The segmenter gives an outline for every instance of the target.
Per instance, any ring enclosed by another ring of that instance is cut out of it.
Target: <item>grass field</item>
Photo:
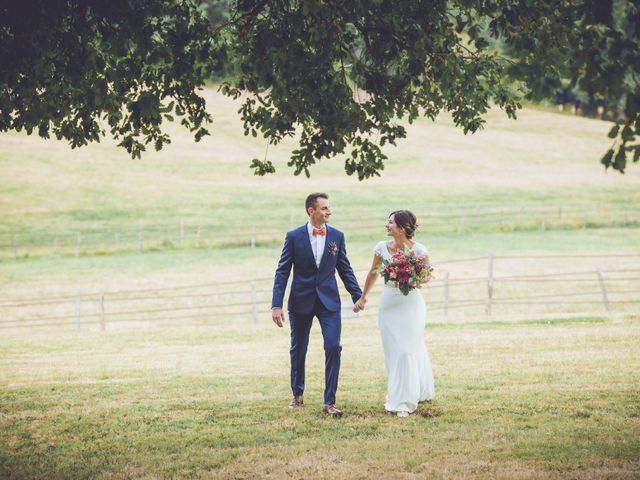
[[[75,335],[41,336],[4,341],[0,362],[2,374],[0,448],[0,477],[5,478],[372,478],[637,478],[640,471],[640,362],[636,351],[640,336],[638,317],[620,318],[590,317],[536,322],[469,323],[465,325],[428,324],[425,334],[436,378],[437,399],[406,420],[387,415],[382,408],[385,385],[381,349],[375,321],[345,321],[343,337],[343,361],[338,400],[347,413],[341,420],[326,419],[320,414],[323,370],[322,345],[316,325],[308,358],[308,386],[304,410],[288,411],[288,333],[268,326],[170,329]]]
[[[285,165],[293,140],[266,152],[279,171],[269,178],[252,177],[248,160],[265,155],[265,141],[244,138],[234,104],[209,89],[205,92],[215,116],[212,136],[195,145],[181,129],[171,126],[173,145],[134,162],[109,141],[73,152],[63,144],[18,134],[0,134],[0,386],[0,478],[372,478],[640,478],[639,298],[640,284],[640,168],[631,164],[626,175],[603,172],[597,160],[608,147],[608,123],[529,109],[514,123],[499,111],[490,111],[486,130],[469,137],[456,130],[447,116],[409,126],[409,138],[386,150],[390,158],[382,177],[362,182],[344,175],[341,160],[323,161],[312,170],[312,178],[294,177]],[[375,294],[365,316],[345,319],[339,402],[348,414],[338,422],[323,418],[319,412],[323,363],[319,330],[315,326],[309,356],[309,388],[304,411],[288,412],[288,334],[269,324],[270,282],[286,229],[305,221],[302,203],[309,191],[328,191],[334,209],[334,224],[347,233],[349,257],[360,278],[370,264],[372,247],[381,238],[388,211],[409,207],[419,214],[418,240],[429,247],[437,278],[424,293],[429,311],[425,335],[436,377],[437,399],[403,422],[383,413],[385,380],[375,315]],[[239,291],[218,302],[248,301],[251,280],[257,280],[258,318],[254,325],[250,312],[219,319],[207,311],[161,321],[158,314],[132,316],[131,321],[118,323],[113,309],[156,309],[155,300],[143,299],[137,304],[112,292],[164,288],[158,297],[185,291],[185,300],[158,298],[164,308],[191,308],[226,281]],[[90,324],[29,328],[20,324],[25,317],[74,316],[74,296],[83,294],[82,315],[95,314],[100,294],[106,292],[107,331]],[[487,275],[487,255],[494,254],[495,301],[491,316],[485,315],[486,282],[464,283]],[[443,280],[449,273],[451,300],[480,299],[479,305],[443,312]],[[560,272],[587,272],[558,281],[513,282],[507,279],[524,275],[554,275]],[[603,270],[613,311],[604,310],[596,270]],[[509,304],[509,299],[535,296],[560,301],[550,304]],[[57,296],[70,298],[59,304],[22,305]],[[137,254],[139,226],[145,225],[145,248]],[[77,259],[74,245],[79,231],[86,245]],[[258,231],[256,248],[248,248],[252,224]],[[186,233],[183,245],[178,241],[181,222]]]

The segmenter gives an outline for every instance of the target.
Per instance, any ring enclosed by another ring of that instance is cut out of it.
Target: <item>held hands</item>
[[[361,297],[354,305],[353,309],[354,313],[357,313],[365,309],[366,299],[367,298]]]
[[[277,307],[273,307],[275,308],[272,308],[272,319],[275,324],[279,327],[282,328],[285,321],[285,316],[282,308]]]

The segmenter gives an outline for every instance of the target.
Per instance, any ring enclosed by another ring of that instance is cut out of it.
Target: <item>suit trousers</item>
[[[290,350],[291,364],[291,387],[294,396],[302,395],[305,387],[305,364],[310,332],[314,317],[318,318],[323,336],[325,356],[325,380],[324,403],[331,405],[335,404],[339,373],[341,352],[342,348],[340,344],[341,330],[341,314],[340,310],[332,312],[326,309],[320,300],[316,299],[313,312],[303,314],[293,311],[289,311],[289,316],[291,331],[291,346]]]

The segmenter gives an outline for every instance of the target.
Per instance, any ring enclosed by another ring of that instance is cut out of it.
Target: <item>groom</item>
[[[305,360],[313,318],[318,317],[323,336],[325,355],[325,384],[323,413],[339,418],[343,412],[334,406],[340,366],[341,304],[335,273],[337,271],[354,303],[361,297],[362,293],[349,262],[346,252],[344,235],[340,230],[326,226],[332,213],[326,193],[312,193],[307,197],[305,205],[309,219],[308,223],[287,233],[284,246],[275,275],[272,302],[272,318],[277,327],[282,327],[285,319],[282,307],[286,287],[291,268],[295,267],[288,304],[291,333],[291,386],[294,395],[289,408],[302,407],[305,382]]]

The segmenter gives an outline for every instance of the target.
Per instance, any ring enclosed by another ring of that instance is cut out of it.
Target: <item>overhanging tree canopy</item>
[[[210,68],[215,57],[212,47],[211,27],[191,2],[158,0],[138,1],[117,0],[106,1],[25,0],[17,2],[1,2],[0,8],[0,131],[15,130],[37,131],[45,139],[52,133],[59,139],[68,140],[72,147],[79,147],[106,135],[105,122],[111,135],[135,158],[151,143],[158,150],[171,139],[161,130],[162,119],[172,119],[172,113],[181,116],[183,125],[193,131],[197,141],[205,134],[204,124],[211,119],[205,108],[205,102],[195,91],[210,74]]]
[[[317,160],[344,154],[346,172],[365,179],[383,170],[385,157],[380,147],[407,135],[400,118],[434,117],[445,110],[465,132],[474,132],[483,125],[482,116],[493,101],[514,119],[522,97],[542,98],[570,85],[578,85],[590,95],[620,107],[620,119],[609,134],[614,143],[602,160],[604,165],[624,173],[627,158],[640,159],[636,137],[640,132],[640,10],[632,0],[430,0],[351,0],[347,2],[324,0],[239,0],[225,13],[228,2],[209,0],[204,6],[189,0],[83,0],[27,0],[0,5],[0,131],[25,129],[47,138],[50,133],[69,141],[74,148],[99,139],[109,131],[136,158],[151,143],[158,149],[171,140],[162,130],[162,122],[177,116],[199,141],[211,119],[197,90],[210,76],[224,72],[232,78],[222,86],[225,94],[238,98],[245,91],[240,110],[247,134],[261,135],[274,144],[300,130],[299,147],[292,152],[290,164],[296,174],[306,173]],[[259,175],[275,169],[268,160],[254,159],[252,166]],[[499,38],[505,49],[497,51],[491,39]]]

